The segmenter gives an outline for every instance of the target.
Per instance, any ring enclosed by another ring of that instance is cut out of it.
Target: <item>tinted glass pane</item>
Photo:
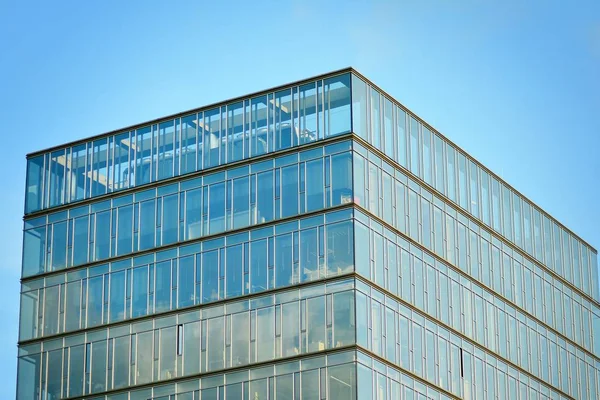
[[[176,242],[178,239],[179,215],[179,197],[177,193],[169,196],[165,196],[163,199],[163,210],[162,215],[163,219],[162,224],[162,245],[164,245]]]
[[[89,219],[88,215],[83,217],[75,218],[74,222],[73,257],[73,265],[80,265],[86,263],[88,260],[88,245],[89,239],[88,235]]]
[[[242,245],[227,247],[226,254],[226,274],[225,278],[226,292],[226,297],[233,297],[242,295],[242,280],[243,252]]]
[[[204,157],[204,168],[210,168],[219,165],[220,137],[220,112],[219,108],[205,111],[204,114],[203,119],[199,125],[199,135],[203,135]]]
[[[109,321],[113,322],[125,319],[125,271],[121,271],[110,274],[110,298]]]
[[[250,192],[249,177],[243,177],[233,180],[233,227],[234,229],[248,226],[250,222],[250,213],[249,209],[250,197],[249,198]]]
[[[281,207],[282,209],[281,214],[282,218],[295,215],[298,213],[298,194],[299,190],[298,183],[299,185],[298,176],[298,165],[292,165],[287,167],[283,167],[281,170]]]
[[[24,231],[23,256],[23,270],[22,274],[24,277],[38,274],[44,272],[44,268],[46,252],[46,226],[35,228]]]
[[[66,264],[67,236],[67,221],[53,224],[52,228],[52,270],[57,270],[65,268]]]
[[[25,212],[28,213],[41,209],[42,205],[43,168],[44,160],[44,156],[42,155],[28,160],[27,167],[26,199]]]
[[[210,185],[209,190],[209,233],[212,234],[222,232],[225,228],[225,184],[223,183]]]
[[[351,128],[350,93],[350,75],[346,74],[324,80],[324,97],[325,137],[329,136],[350,132]]]
[[[132,317],[142,316],[147,314],[148,310],[148,266],[134,268],[133,273],[132,298]]]
[[[118,210],[117,248],[117,255],[127,254],[132,251],[133,227],[133,205],[121,207]]]
[[[273,212],[274,208],[273,202],[274,198],[273,171],[267,171],[257,175],[257,223],[261,223],[271,221],[274,216]]]
[[[309,212],[323,208],[324,204],[324,193],[323,170],[323,159],[317,159],[306,163],[306,211]]]

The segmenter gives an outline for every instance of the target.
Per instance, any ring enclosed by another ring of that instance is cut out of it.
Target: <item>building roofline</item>
[[[44,149],[34,151],[26,154],[27,159],[60,149],[100,139],[115,134],[140,128],[167,120],[185,116],[191,113],[197,112],[231,103],[249,98],[254,97],[283,89],[287,87],[299,85],[313,81],[355,71],[351,66],[344,68],[307,78],[279,85],[263,90],[257,91],[201,106],[184,111],[160,117],[150,120],[130,125],[95,135],[49,147]]]

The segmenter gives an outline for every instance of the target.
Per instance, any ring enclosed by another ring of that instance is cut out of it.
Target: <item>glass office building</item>
[[[595,399],[600,397],[600,297],[596,250],[353,69],[346,69],[31,154],[27,158],[27,172],[20,312],[17,394],[19,400],[91,399],[96,400],[140,400],[463,399]]]

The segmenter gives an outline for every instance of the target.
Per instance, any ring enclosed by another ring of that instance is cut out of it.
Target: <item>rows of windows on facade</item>
[[[355,71],[348,69],[154,122],[32,154],[27,159],[27,172],[18,359],[17,400],[85,399],[101,400],[345,399],[594,399],[600,396],[600,301],[596,250]]]

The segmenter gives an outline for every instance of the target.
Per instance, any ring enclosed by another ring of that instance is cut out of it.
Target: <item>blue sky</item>
[[[448,1],[441,0],[372,2],[345,1],[229,2],[88,1],[31,3],[1,0],[0,5],[0,113],[4,122],[1,134],[2,186],[0,244],[4,262],[0,268],[0,374],[0,398],[14,398],[22,217],[26,153],[347,66],[353,66],[595,247],[600,247],[600,175],[600,118],[600,2],[596,1]]]

